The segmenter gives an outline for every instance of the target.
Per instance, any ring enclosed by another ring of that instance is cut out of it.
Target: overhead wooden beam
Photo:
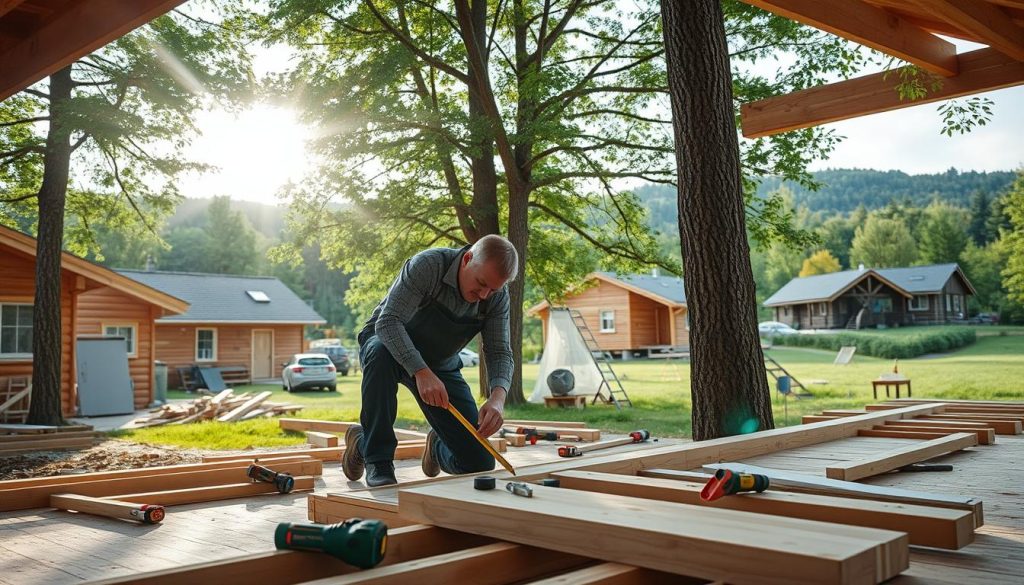
[[[51,18],[41,28],[0,55],[0,101],[31,85],[181,4],[185,0],[135,0],[128,2],[121,0],[81,0],[67,3],[62,13]]]
[[[1014,23],[1003,9],[985,0],[913,0],[916,4],[930,13],[974,36],[981,42],[1019,61],[1024,61],[1024,29]]]
[[[861,77],[748,103],[741,106],[742,128],[745,137],[754,138],[887,111],[988,91],[1024,84],[1024,64],[993,49],[987,48],[960,54],[958,58],[960,67],[958,76],[942,79],[942,87],[917,100],[902,100],[896,88],[901,78],[898,70]]]
[[[857,0],[844,0],[840,2],[823,2],[819,0],[741,0],[748,4],[870,47],[916,65],[928,71],[945,76],[957,75],[958,64],[954,45],[904,20],[897,15]]]
[[[26,0],[0,0],[0,17],[18,7],[18,5],[22,4]]]
[[[476,491],[470,478],[460,478],[398,491],[401,515],[431,524],[535,546],[694,577],[724,580],[734,585],[753,583],[877,583],[892,577],[909,567],[909,552],[906,533],[714,509],[621,496],[534,486],[534,498],[515,497],[504,490]],[[759,529],[750,529],[754,521]]]
[[[553,475],[560,480],[562,488],[628,496],[665,501],[833,523],[908,532],[910,544],[949,549],[959,549],[974,541],[974,523],[971,511],[939,508],[770,490],[762,493],[725,497],[709,502],[700,498],[702,484],[684,481],[576,471],[568,471]]]
[[[978,444],[977,436],[972,433],[956,433],[942,438],[925,441],[899,449],[881,452],[872,457],[835,464],[826,468],[826,476],[832,479],[852,481],[891,471],[900,467],[973,446]]]

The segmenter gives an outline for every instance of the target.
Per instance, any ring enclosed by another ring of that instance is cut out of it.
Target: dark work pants
[[[493,470],[496,463],[492,455],[473,438],[447,410],[425,404],[418,393],[414,378],[408,375],[376,335],[372,335],[359,347],[362,372],[361,395],[362,400],[360,422],[363,428],[363,440],[359,448],[368,464],[393,460],[397,442],[393,429],[397,415],[398,383],[403,384],[410,389],[430,425],[439,437],[435,452],[442,470],[451,475]],[[446,387],[450,403],[474,426],[478,424],[478,409],[469,387],[458,368],[451,370],[432,370]]]

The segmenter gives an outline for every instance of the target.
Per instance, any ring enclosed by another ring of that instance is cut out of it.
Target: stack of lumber
[[[69,494],[94,498],[163,506],[197,503],[265,494],[277,494],[275,487],[268,483],[254,482],[245,474],[253,459],[239,457],[228,461],[212,463],[187,464],[14,480],[0,482],[0,512],[5,511],[51,507],[51,496]],[[305,455],[262,459],[260,464],[273,470],[295,476],[295,491],[313,491],[314,477],[322,475],[322,461]]]
[[[16,455],[37,451],[54,450],[83,449],[91,447],[96,438],[96,434],[91,426],[85,425],[77,425],[61,427],[37,425],[13,424],[0,425],[0,457]]]
[[[995,442],[995,435],[1020,435],[1024,426],[1024,402],[1001,402],[958,400],[920,400],[903,399],[877,404],[868,404],[864,410],[844,409],[826,410],[817,415],[803,416],[802,423],[808,424],[862,415],[871,412],[887,411],[914,405],[929,404],[935,406],[932,412],[898,420],[885,421],[868,429],[862,429],[857,432],[861,436],[918,439],[937,439],[956,433],[974,433],[980,444],[991,444]]]
[[[302,410],[303,406],[291,404],[270,402],[266,400],[273,394],[268,391],[254,395],[248,392],[237,395],[229,388],[213,396],[202,396],[191,401],[164,405],[149,411],[150,415],[134,420],[135,428],[142,428],[170,424],[182,424],[215,419],[222,422],[232,422],[260,417],[271,417],[295,413]]]

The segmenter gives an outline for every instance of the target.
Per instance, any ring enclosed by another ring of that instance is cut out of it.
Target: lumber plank
[[[17,424],[0,424],[0,433],[38,434],[47,433],[52,433],[57,432],[60,427],[55,426],[43,425]]]
[[[344,445],[337,447],[317,448],[263,452],[246,454],[241,453],[222,455],[202,456],[203,462],[212,462],[234,460],[247,457],[257,459],[280,457],[290,454],[297,455],[303,455],[323,461],[340,461],[345,449]],[[421,457],[426,443],[420,439],[413,441],[400,441],[395,454],[395,460],[413,459]]]
[[[995,407],[967,405],[955,405],[951,404],[945,406],[944,413],[949,414],[970,413],[985,414],[1008,414],[1016,416],[1024,416],[1024,407]]]
[[[30,394],[32,389],[31,384],[29,386],[16,393],[6,401],[0,404],[0,413],[4,412]]]
[[[507,432],[514,432],[521,428],[530,428],[535,430],[539,433],[556,433],[560,435],[572,435],[578,437],[582,441],[600,441],[601,431],[597,429],[581,428],[559,427],[550,426],[544,427],[515,427],[507,424],[503,425]]]
[[[145,522],[147,508],[159,507],[149,502],[142,502],[136,503],[119,500],[95,498],[73,494],[55,494],[50,497],[50,506],[58,509],[140,522]],[[157,517],[153,517],[154,521],[146,523],[156,524],[162,521],[163,513]]]
[[[886,432],[893,432],[902,433],[907,432],[930,433],[941,433],[947,435],[956,432],[962,432],[973,433],[977,436],[979,444],[995,444],[995,430],[989,427],[981,428],[976,428],[953,426],[932,426],[926,425],[877,425],[871,430]],[[869,436],[883,436],[881,435],[866,435]]]
[[[590,562],[588,558],[547,549],[503,542],[497,542],[467,549],[367,570],[340,579],[332,577],[308,582],[304,585],[330,585],[336,583],[374,585],[408,585],[412,583],[457,583],[471,577],[473,585],[500,585],[531,579],[555,572],[575,568]]]
[[[738,462],[706,463],[703,468],[713,473],[718,469],[729,469],[735,471],[765,475],[769,477],[773,486],[784,486],[787,491],[792,491],[887,501],[970,510],[975,514],[975,527],[983,526],[983,502],[979,499],[968,496],[926,492],[837,480],[783,470],[771,469]],[[654,477],[679,477],[680,472],[672,470],[647,470],[640,475]]]
[[[272,392],[268,391],[264,391],[248,400],[226,414],[220,416],[217,420],[221,422],[229,422],[237,420],[255,408],[260,404],[272,396]]]
[[[891,430],[867,429],[858,431],[858,436],[864,437],[887,438],[910,439],[921,439],[928,440],[945,437],[952,433],[952,431],[947,432],[937,431],[931,428],[931,432],[924,430],[901,430],[903,431]]]
[[[0,482],[0,490],[12,489],[44,485],[62,485],[109,479],[119,479],[206,470],[243,467],[248,465],[253,460],[233,459],[227,461],[152,467],[124,470],[93,472],[78,474],[9,480]],[[306,456],[295,456],[261,460],[264,465],[273,468],[276,464],[309,461],[314,459]]]
[[[117,494],[106,497],[125,502],[157,504],[163,506],[169,506],[207,502],[269,494],[277,495],[278,491],[272,484],[261,482],[248,482],[231,484],[128,494]],[[315,487],[315,479],[310,476],[295,476],[293,492],[299,492],[312,491]]]
[[[491,446],[500,453],[505,453],[507,450],[507,443],[506,439],[502,438],[497,438],[493,437],[487,439]]]
[[[310,419],[282,418],[279,421],[279,425],[282,430],[302,431],[316,431],[343,434],[349,427],[360,424],[356,422],[336,421],[326,421]],[[401,429],[394,429],[395,436],[399,441],[406,440],[425,440],[426,433]]]
[[[917,4],[928,11],[932,16],[944,21],[973,36],[979,43],[987,45],[1019,61],[1024,61],[1024,30],[1014,22],[1006,12],[989,2],[981,0],[916,0]]]
[[[5,448],[6,444],[28,442],[52,439],[58,437],[62,439],[81,438],[95,438],[97,434],[93,431],[75,431],[57,434],[56,433],[39,436],[38,434],[26,434],[0,435],[0,449]]]
[[[345,519],[355,517],[376,519],[384,521],[390,528],[413,525],[418,523],[400,516],[397,503],[370,500],[349,494],[335,493],[326,495],[312,494],[307,498],[307,505],[308,519],[316,523],[327,524],[339,522]]]
[[[983,423],[994,429],[997,434],[1018,435],[1022,433],[1022,424],[1020,420],[989,419],[974,417],[967,418],[954,415],[926,415],[917,417],[912,420],[935,421],[970,422],[979,423]]]
[[[889,451],[882,452],[872,457],[834,464],[826,468],[826,477],[833,479],[852,481],[891,471],[900,467],[973,446],[978,444],[977,436],[972,433],[955,433],[944,437]]]
[[[236,467],[209,470],[91,481],[70,484],[44,485],[11,489],[0,491],[0,511],[47,507],[51,495],[61,493],[72,493],[97,497],[121,494],[210,486],[250,481],[246,473],[248,464]],[[278,464],[273,467],[275,471],[289,473],[293,475],[322,475],[322,461],[315,460],[295,463]]]
[[[618,563],[606,562],[541,580],[531,581],[528,585],[703,585],[711,585],[707,580],[687,577]]]
[[[518,447],[524,447],[526,443],[525,439],[525,435],[519,434],[509,433],[505,433],[503,437],[506,441],[509,446]]]
[[[556,421],[534,420],[525,420],[518,419],[514,420],[504,420],[503,424],[527,427],[533,428],[539,426],[546,427],[575,428],[587,428],[587,423],[574,421]]]
[[[1024,407],[1024,401],[1009,401],[987,400],[951,399],[931,399],[909,398],[898,398],[885,401],[888,403],[895,404],[902,406],[931,403],[937,403],[967,405],[996,406]]]
[[[307,443],[316,447],[324,448],[329,447],[337,447],[339,444],[339,439],[338,435],[316,431],[305,431]]]
[[[72,438],[70,439],[59,439],[32,441],[21,443],[4,444],[0,449],[0,457],[29,453],[40,451],[71,449],[84,449],[92,447],[94,438]]]
[[[807,424],[830,421],[843,417],[839,416],[813,415],[804,415],[801,419],[802,424]]]
[[[179,585],[183,583],[215,583],[219,585],[288,585],[328,577],[359,573],[359,569],[329,555],[307,552],[286,550],[257,553],[170,569],[116,577],[95,582],[91,585],[139,584],[144,585]],[[492,542],[488,538],[431,526],[419,525],[388,530],[388,551],[378,568],[417,559],[426,558]]]
[[[399,490],[399,505],[402,516],[441,526],[574,554],[598,556],[602,559],[706,579],[723,579],[735,585],[750,583],[877,583],[892,577],[909,567],[908,539],[905,533],[708,508],[620,496],[534,486],[534,498],[515,497],[503,490],[482,491],[473,489],[471,479],[457,478],[448,481]],[[601,535],[601,539],[579,538],[582,534]],[[765,527],[761,530],[750,530],[752,524]]]
[[[769,490],[759,494],[742,494],[708,502],[699,498],[703,483],[578,471],[567,471],[552,475],[560,480],[562,488],[590,491],[758,513],[865,527],[907,532],[910,544],[948,549],[960,549],[974,540],[974,520],[970,511],[828,496]]]

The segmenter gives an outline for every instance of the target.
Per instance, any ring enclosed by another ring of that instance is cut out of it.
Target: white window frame
[[[599,310],[599,329],[600,333],[613,333],[616,331],[615,324],[615,310]],[[606,321],[606,315],[610,315],[610,327],[606,327],[605,323]]]
[[[817,315],[820,316],[828,316],[828,302],[821,302],[817,304],[818,308]]]
[[[908,310],[917,312],[930,310],[930,302],[929,295],[915,295],[910,299],[908,299]]]
[[[945,297],[945,309],[947,313],[952,312],[952,295],[950,294],[946,294]]]
[[[197,327],[195,331],[195,335],[194,354],[196,362],[215,362],[217,358],[218,333],[216,328],[209,328],[205,327],[203,328]],[[201,358],[199,354],[199,337],[201,331],[208,331],[212,332],[212,357],[208,358]]]
[[[28,352],[20,352],[16,353],[12,352],[8,353],[0,353],[0,359],[10,360],[11,359],[31,359],[33,355],[30,347]],[[21,306],[34,307],[33,303],[29,302],[24,302],[4,301],[0,303],[0,326],[2,326],[2,308],[5,306]],[[34,310],[33,312],[33,321],[34,319]]]
[[[137,350],[138,346],[138,328],[137,323],[127,322],[111,322],[101,324],[101,329],[104,335],[113,336],[123,336],[118,330],[127,329],[131,330],[131,336],[128,340],[128,358],[138,358]],[[109,329],[115,329],[113,333],[107,331]]]

